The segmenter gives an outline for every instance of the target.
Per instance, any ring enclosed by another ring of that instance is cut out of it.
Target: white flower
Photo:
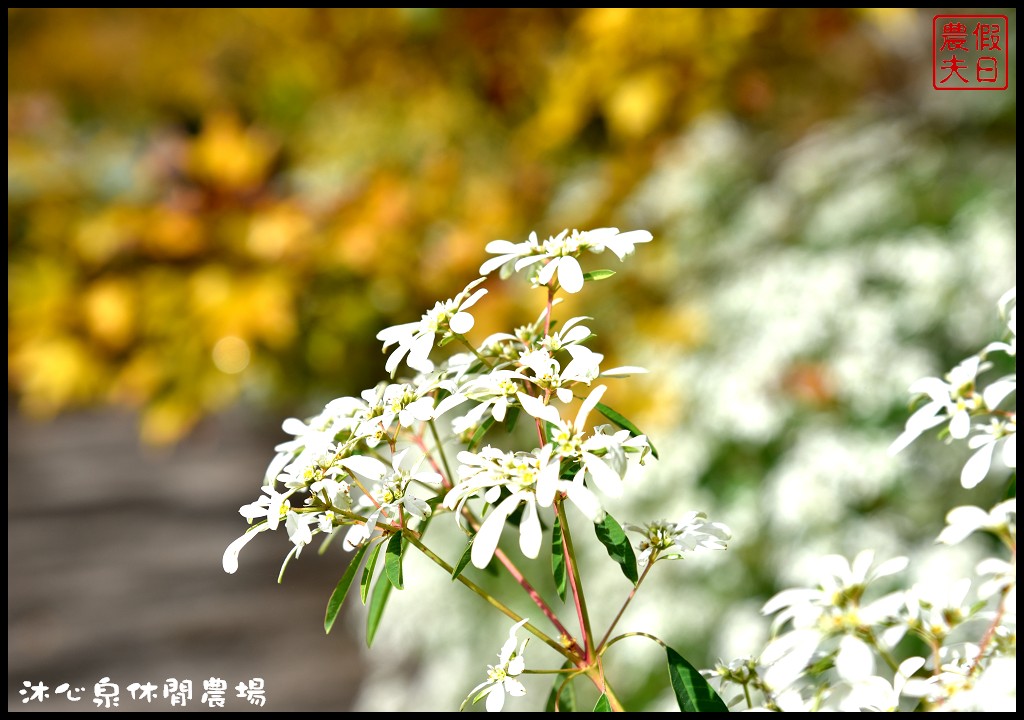
[[[344,543],[345,549],[351,549],[369,539],[379,521],[393,521],[403,512],[421,521],[432,513],[425,501],[411,492],[412,483],[418,483],[430,486],[441,485],[441,476],[435,472],[427,471],[406,470],[401,467],[409,450],[408,448],[392,456],[391,469],[375,458],[359,455],[346,458],[339,461],[348,471],[370,478],[373,484],[369,495],[362,495],[357,504],[370,511],[365,520],[365,524],[353,525],[347,533]]]
[[[578,384],[588,385],[601,374],[599,365],[604,356],[581,345],[569,345],[565,349],[572,359],[563,370],[548,349],[539,349],[525,353],[519,359],[520,366],[531,371],[531,382],[543,389],[553,391],[563,403],[571,402],[573,398],[572,387]]]
[[[507,277],[512,273],[541,262],[545,263],[535,275],[534,280],[537,285],[546,286],[557,275],[559,285],[569,293],[580,292],[584,283],[584,275],[577,259],[584,249],[598,254],[606,249],[610,250],[621,260],[633,252],[637,243],[649,242],[652,238],[649,232],[642,230],[620,233],[617,228],[602,228],[589,231],[565,230],[541,242],[535,232],[531,232],[528,240],[521,243],[514,243],[504,240],[491,241],[486,247],[487,252],[498,255],[481,264],[480,275],[485,275],[501,267],[501,277]]]
[[[975,569],[976,573],[981,577],[990,576],[978,588],[978,597],[985,600],[999,593],[1008,592],[1004,604],[1010,616],[1015,617],[1016,575],[1015,564],[999,558],[988,558],[979,562]],[[1007,624],[1005,618],[1003,624]]]
[[[517,393],[524,388],[519,383],[526,380],[519,370],[499,369],[466,382],[460,390],[441,401],[434,410],[434,419],[439,418],[450,409],[468,401],[475,401],[479,404],[466,414],[461,424],[468,427],[478,424],[488,409],[496,421],[504,420],[510,400],[514,401]]]
[[[393,384],[379,383],[375,388],[364,390],[361,394],[361,408],[355,416],[358,421],[353,434],[357,437],[363,439],[369,447],[375,447],[391,432],[392,426],[397,419],[399,428],[409,427],[418,422],[426,422],[434,417],[433,399],[429,394],[438,386],[437,382],[422,382],[418,384],[398,383]]]
[[[546,336],[541,341],[542,347],[550,353],[555,353],[570,346],[580,344],[592,335],[589,328],[579,323],[593,318],[578,316],[570,319],[565,322],[560,330]]]
[[[499,255],[485,261],[478,270],[481,275],[486,276],[496,269],[501,268],[500,277],[505,278],[512,274],[514,264],[518,260],[525,257],[534,256],[544,257],[545,251],[535,231],[531,232],[527,241],[516,244],[506,240],[495,240],[488,243],[485,248],[486,252]]]
[[[488,666],[487,673],[488,679],[474,688],[469,694],[463,705],[471,699],[474,704],[486,696],[485,706],[488,712],[499,712],[503,708],[506,694],[516,697],[525,695],[526,689],[518,678],[525,671],[525,663],[523,656],[528,639],[524,639],[517,651],[517,631],[529,621],[525,618],[515,624],[509,632],[509,636],[498,655],[498,664]]]
[[[577,460],[580,464],[580,468],[574,480],[582,486],[584,479],[611,497],[619,497],[622,493],[622,482],[627,470],[624,454],[628,451],[643,450],[648,447],[645,436],[630,438],[628,432],[611,435],[596,432],[588,436],[585,430],[587,417],[603,395],[607,386],[601,385],[596,387],[582,403],[572,424],[567,424],[553,406],[544,404],[542,400],[521,392],[518,396],[521,405],[528,414],[551,425],[551,441],[544,449],[552,448],[548,462],[555,467],[556,471],[544,473],[537,488],[538,501],[545,507],[552,503],[556,492],[563,489],[564,485],[559,484],[559,469],[562,460]]]
[[[222,564],[225,572],[234,573],[238,568],[238,559],[241,549],[246,545],[258,534],[267,530],[276,530],[280,525],[280,521],[284,518],[286,531],[294,547],[285,562],[293,555],[297,556],[303,547],[312,540],[314,533],[310,526],[317,526],[316,532],[330,532],[333,528],[333,513],[328,514],[320,510],[306,509],[296,511],[292,509],[289,499],[298,491],[294,488],[284,493],[279,493],[268,484],[261,489],[266,494],[254,502],[241,507],[238,512],[251,523],[260,518],[264,521],[250,529],[230,544],[223,555]]]
[[[982,529],[988,530],[999,536],[1015,538],[1016,498],[1011,498],[995,506],[989,513],[978,507],[972,506],[963,506],[955,508],[948,513],[946,517],[947,526],[939,535],[937,542],[951,545],[959,543],[975,531]]]
[[[868,585],[875,580],[902,571],[909,561],[904,557],[895,558],[874,566],[874,551],[866,550],[858,554],[851,565],[844,557],[836,555],[825,556],[819,560],[817,587],[784,590],[769,600],[762,609],[763,614],[778,613],[772,624],[777,628],[791,620],[794,629],[770,642],[761,656],[761,662],[768,667],[764,679],[775,690],[785,689],[801,676],[823,640],[840,635],[835,662],[837,673],[846,680],[860,680],[874,673],[874,652],[862,638],[864,633],[891,621],[896,617],[903,602],[902,593],[892,593],[866,604],[861,603]],[[894,644],[903,634],[902,626],[893,626],[877,640],[888,645]]]
[[[266,523],[251,528],[229,545],[223,554],[222,563],[223,568],[227,573],[232,574],[237,571],[239,564],[238,560],[241,549],[253,539],[256,535],[271,528]]]
[[[1016,288],[1014,287],[1005,293],[998,302],[1001,315],[1005,318],[1011,337],[1008,342],[995,342],[991,343],[982,351],[982,355],[986,355],[991,352],[998,351],[1003,352],[1012,357],[1016,356]]]
[[[978,485],[989,474],[997,443],[1002,445],[1001,457],[1007,468],[1015,469],[1016,427],[1015,414],[1008,420],[993,419],[989,424],[979,427],[980,433],[971,437],[968,441],[969,448],[977,450],[965,464],[961,474],[961,483],[963,487],[969,489]]]
[[[432,372],[434,364],[428,359],[438,333],[444,336],[463,335],[474,326],[474,318],[468,311],[488,290],[482,289],[470,292],[486,278],[478,278],[452,299],[437,303],[423,315],[419,321],[393,326],[379,332],[376,337],[384,343],[384,350],[397,342],[398,346],[389,357],[385,366],[386,371],[393,377],[398,366],[404,357],[409,367],[422,372]]]
[[[901,695],[906,684],[926,662],[923,657],[912,657],[900,664],[891,684],[886,678],[873,675],[856,680],[845,680],[834,686],[820,709],[842,712],[895,712],[899,710]]]
[[[944,579],[917,583],[905,594],[906,615],[909,627],[927,640],[943,642],[952,630],[970,618],[973,610],[966,599],[972,583],[969,578],[963,578],[953,582]]]
[[[971,410],[979,409],[981,398],[974,393],[975,378],[982,368],[980,356],[971,356],[947,373],[946,381],[935,377],[922,378],[909,387],[909,393],[927,395],[931,400],[916,411],[907,421],[905,430],[890,446],[889,453],[894,455],[906,447],[927,430],[948,421],[950,436],[955,439],[964,439],[969,435]]]
[[[265,482],[272,483],[280,481],[297,483],[301,477],[310,480],[317,464],[323,464],[321,471],[331,463],[331,456],[336,452],[335,437],[342,433],[349,433],[358,423],[357,416],[361,404],[356,398],[339,398],[329,403],[320,414],[305,422],[296,418],[287,418],[282,425],[282,430],[296,437],[275,446],[277,453],[265,472]],[[284,473],[290,478],[281,478]]]
[[[657,551],[657,559],[681,559],[685,553],[701,550],[727,550],[727,541],[732,538],[730,529],[722,523],[709,522],[706,513],[691,511],[685,515],[683,520],[677,523],[671,523],[664,520],[640,526],[627,524],[626,529],[642,534],[643,538],[638,543],[639,555],[637,559],[641,567],[646,566],[652,554]]]
[[[479,453],[462,452],[457,456],[461,464],[457,471],[460,481],[445,495],[444,506],[459,511],[469,498],[482,493],[486,502],[493,504],[500,500],[502,487],[511,494],[496,505],[484,519],[473,541],[471,559],[474,567],[485,568],[490,561],[497,547],[507,519],[521,504],[526,504],[520,525],[520,549],[526,557],[534,558],[538,556],[542,541],[542,530],[538,515],[536,489],[541,472],[558,472],[542,465],[539,457],[531,453],[505,453],[488,446]]]
[[[906,683],[904,694],[911,697],[920,697],[936,705],[930,709],[950,712],[1016,712],[1016,655],[993,657],[979,667],[975,664],[981,650],[976,644],[966,643],[958,648],[943,647],[940,651],[943,662],[936,673],[925,679],[912,679]]]

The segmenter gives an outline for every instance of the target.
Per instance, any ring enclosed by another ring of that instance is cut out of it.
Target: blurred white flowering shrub
[[[1000,464],[1015,473],[1003,500],[988,511],[973,505],[950,509],[937,542],[954,546],[980,530],[1001,541],[994,554],[979,561],[971,576],[959,578],[937,573],[907,588],[884,592],[908,565],[908,557],[898,557],[876,564],[874,550],[862,550],[852,562],[833,554],[818,561],[815,586],[780,591],[761,610],[774,616],[776,635],[759,656],[721,663],[705,674],[719,684],[730,705],[778,711],[894,711],[903,710],[1016,711],[1016,591],[1015,404],[1007,401],[1015,395],[1016,320],[1014,289],[999,300],[1009,337],[993,342],[952,369],[944,378],[927,377],[914,383],[909,390],[928,399],[908,420],[905,432],[889,447],[892,454],[901,451],[927,430],[940,426],[948,441],[965,441],[974,452],[963,467],[961,484],[972,489],[989,475],[997,446]],[[997,356],[1013,361],[1014,373],[994,378],[985,377]]]

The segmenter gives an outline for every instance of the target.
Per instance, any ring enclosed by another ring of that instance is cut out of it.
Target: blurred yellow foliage
[[[265,398],[354,392],[382,377],[375,334],[382,326],[410,319],[473,279],[487,240],[580,227],[627,223],[618,210],[647,174],[658,153],[699,113],[714,108],[787,135],[840,111],[870,87],[870,76],[829,70],[880,56],[875,30],[905,23],[907,12],[745,9],[419,9],[14,9],[8,10],[9,386],[26,410],[47,415],[73,405],[114,401],[144,408],[143,437],[152,442],[174,441],[203,415],[245,394]],[[668,332],[686,345],[701,342],[700,318],[659,316],[657,292],[629,298],[636,312],[652,310],[643,332]],[[537,312],[520,298],[499,291],[491,298],[483,331]]]

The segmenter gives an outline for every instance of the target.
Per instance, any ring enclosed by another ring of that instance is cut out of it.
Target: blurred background
[[[657,632],[699,665],[755,650],[766,633],[758,607],[780,587],[805,582],[806,563],[823,553],[910,553],[920,574],[971,563],[983,548],[968,544],[937,560],[930,546],[957,494],[962,455],[929,439],[894,460],[884,452],[907,418],[906,386],[919,376],[940,374],[1002,332],[994,301],[1015,283],[1015,76],[1005,92],[940,92],[931,85],[932,11],[694,9],[8,10],[8,229],[9,709],[92,709],[92,685],[106,675],[121,686],[122,708],[148,709],[127,697],[127,684],[192,678],[197,709],[203,679],[267,680],[267,708],[341,710],[453,709],[493,661],[508,625],[428,567],[411,563],[372,651],[361,642],[365,611],[355,603],[329,638],[322,634],[323,607],[346,563],[342,551],[303,555],[275,585],[285,539],[266,536],[250,544],[234,577],[220,571],[222,549],[245,528],[236,508],[254,499],[284,417],[313,415],[331,398],[356,393],[385,377],[376,331],[412,319],[474,278],[488,240],[603,226],[650,229],[656,239],[564,312],[593,316],[597,348],[614,364],[645,364],[652,374],[614,383],[609,399],[652,437],[663,459],[613,514],[633,523],[703,509],[735,531],[730,551],[666,566],[645,585],[622,627]],[[657,647],[622,643],[610,659],[627,706],[668,708]],[[540,306],[524,284],[493,284],[477,315],[479,336],[535,318]],[[596,613],[610,616],[629,588],[600,550],[588,558]],[[86,687],[82,702],[22,703],[23,682]],[[974,491],[969,502],[983,506],[1003,491],[999,478]],[[547,686],[539,682],[513,708],[539,707]],[[1010,12],[1009,50],[1015,69],[1015,12]]]

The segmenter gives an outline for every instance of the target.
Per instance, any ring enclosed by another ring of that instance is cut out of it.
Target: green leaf
[[[552,533],[552,556],[551,561],[553,577],[558,595],[563,602],[565,601],[567,592],[567,580],[566,563],[563,548],[563,540],[559,521],[556,515],[554,522]]]
[[[608,269],[600,269],[584,273],[583,277],[585,281],[598,281],[609,278],[616,274],[615,271]]]
[[[382,547],[382,543],[378,543],[374,547],[369,560],[364,567],[360,583],[360,596],[362,604],[366,604],[369,588],[380,551]]]
[[[683,712],[728,712],[727,706],[698,671],[678,653],[670,647],[666,647],[669,677],[680,708]]]
[[[555,427],[553,424],[543,420],[544,435],[547,443],[553,442],[554,437]]]
[[[493,416],[489,416],[482,421],[473,435],[468,445],[468,449],[471,453],[479,443],[495,421]]]
[[[595,531],[599,540],[605,547],[610,557],[619,564],[624,575],[635,585],[638,581],[637,563],[633,549],[625,533],[619,524],[610,514],[606,514],[604,519],[599,523],[595,524]]]
[[[404,548],[403,546],[401,533],[394,533],[388,541],[385,556],[385,572],[390,583],[399,590],[404,589],[401,557]]]
[[[610,407],[602,403],[598,402],[595,408],[613,423],[622,429],[628,430],[634,436],[645,435],[638,427],[625,417]],[[660,456],[648,437],[648,444],[654,457],[658,459]]]
[[[472,544],[473,538],[471,537],[463,554],[454,568],[451,577],[453,583],[461,574],[470,561],[471,557]]]
[[[599,698],[594,708],[593,712],[612,712],[611,706],[606,694],[602,694]]]
[[[506,432],[511,433],[514,429],[520,415],[521,408],[518,406],[507,407],[504,421],[504,425]]]
[[[1004,499],[1016,498],[1016,475],[1014,471],[1010,478],[1009,484]]]
[[[370,602],[367,620],[366,639],[367,647],[371,646],[375,635],[380,624],[386,603],[393,587],[392,583],[381,578],[374,587]]]
[[[357,550],[343,575],[330,597],[327,606],[324,623],[325,634],[330,632],[351,586],[361,561],[367,552],[368,546],[364,545]]]
[[[557,711],[562,712],[576,712],[576,697],[574,687],[572,683],[572,678],[567,678],[562,674],[558,674],[547,699],[545,712],[556,712],[556,697],[557,699]],[[561,667],[564,669],[569,669],[574,667],[574,663],[567,662]],[[561,688],[561,695],[558,694]]]

